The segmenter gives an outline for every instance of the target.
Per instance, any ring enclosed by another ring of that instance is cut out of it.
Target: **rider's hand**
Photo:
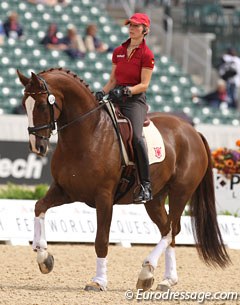
[[[122,100],[124,96],[125,97],[130,97],[132,96],[131,92],[129,88],[125,86],[122,87],[116,88],[115,88],[111,90],[110,89],[109,95],[109,99],[113,101],[113,102],[117,102]]]
[[[103,100],[103,98],[105,95],[105,94],[104,90],[100,90],[102,91],[97,91],[95,94],[96,99],[99,101]]]
[[[124,96],[131,97],[132,95],[131,91],[130,91],[129,87],[126,86],[122,88],[122,92]]]

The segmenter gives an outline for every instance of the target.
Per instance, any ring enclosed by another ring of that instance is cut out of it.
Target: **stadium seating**
[[[20,69],[25,75],[30,75],[31,71],[38,72],[53,67],[64,67],[69,69],[76,73],[88,83],[93,91],[100,89],[106,82],[109,77],[111,69],[111,53],[89,53],[82,59],[72,60],[64,52],[46,50],[39,42],[44,35],[50,22],[56,21],[59,29],[58,34],[61,38],[65,33],[68,24],[74,24],[77,28],[80,34],[83,35],[86,27],[89,23],[93,23],[97,24],[99,37],[105,42],[114,47],[127,38],[127,27],[121,27],[108,15],[106,11],[97,0],[71,0],[67,7],[63,7],[59,5],[52,7],[47,7],[41,4],[36,5],[30,4],[22,0],[3,0],[0,4],[0,20],[4,21],[8,13],[13,10],[19,14],[20,21],[24,28],[24,39],[17,41],[10,39],[5,39],[4,45],[0,46],[0,113],[12,113],[15,106],[21,104],[22,92],[23,89],[16,75],[16,69]],[[192,101],[192,95],[200,92],[202,89],[195,86],[190,76],[184,73],[179,66],[168,57],[159,55],[155,59],[155,66],[150,87],[147,94],[149,106],[151,111],[177,112],[182,112],[192,117],[195,123],[230,124],[236,125],[239,124],[239,115],[229,110],[223,113],[221,110],[217,111],[195,105]]]

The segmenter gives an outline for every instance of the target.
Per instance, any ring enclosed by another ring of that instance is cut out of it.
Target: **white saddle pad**
[[[165,159],[165,148],[164,143],[162,137],[160,133],[151,120],[148,126],[143,128],[143,133],[146,140],[147,146],[148,151],[149,163],[150,164],[161,162]],[[131,163],[129,160],[125,147],[122,140],[121,135],[120,137],[122,148],[123,155],[125,162],[125,164],[128,165]],[[110,114],[116,118],[115,110],[113,106],[111,106],[111,102],[109,102],[105,104],[108,107]]]
[[[144,135],[147,143],[149,161],[149,165],[150,164],[161,162],[165,159],[165,146],[161,135],[159,131],[153,123],[152,121],[151,121],[149,126],[143,128]]]

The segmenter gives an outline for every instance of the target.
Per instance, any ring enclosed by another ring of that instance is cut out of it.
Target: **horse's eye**
[[[48,105],[46,104],[40,103],[37,105],[37,109],[40,111],[45,111],[46,110]]]

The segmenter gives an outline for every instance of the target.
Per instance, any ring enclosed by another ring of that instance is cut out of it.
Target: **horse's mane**
[[[88,90],[91,95],[94,95],[94,92],[89,89],[89,84],[87,83],[82,79],[75,73],[70,70],[62,68],[63,67],[57,67],[55,68],[51,68],[47,70],[44,70],[38,73],[38,75],[40,75],[46,73],[59,72],[63,74],[71,76],[73,79],[77,80],[78,83],[83,87]]]

